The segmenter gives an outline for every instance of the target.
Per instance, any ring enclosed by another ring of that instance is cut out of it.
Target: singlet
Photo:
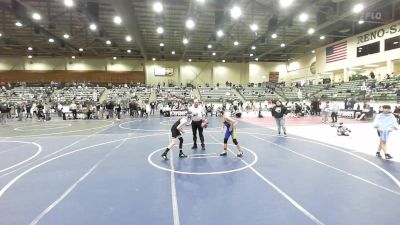
[[[230,121],[228,121],[224,118],[223,124],[227,127],[228,131],[231,125],[229,122]]]
[[[184,121],[186,124],[187,120],[186,118],[182,118],[180,119],[173,124],[172,129],[177,129],[177,127],[181,124],[181,120],[186,120]]]

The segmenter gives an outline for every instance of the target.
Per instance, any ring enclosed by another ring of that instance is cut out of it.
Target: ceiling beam
[[[190,43],[190,42],[186,45],[185,45],[181,42],[184,48],[183,54],[182,55],[181,60],[184,60],[185,58],[188,46]],[[186,14],[190,15],[192,11],[192,1],[189,1],[188,13]],[[188,36],[187,34],[191,33],[186,31],[186,27],[184,30],[185,36],[183,37],[188,38],[189,42],[190,40],[189,34]],[[195,19],[195,24],[198,20],[198,18],[193,18],[191,19]],[[183,39],[181,40],[183,41]]]
[[[117,13],[122,19],[124,25],[128,32],[133,38],[136,44],[139,48],[143,56],[145,61],[147,60],[147,55],[144,43],[143,36],[141,32],[140,26],[138,22],[138,18],[134,8],[131,1],[129,0],[114,0],[112,1],[111,1],[114,8]]]
[[[34,28],[38,29],[40,32],[41,33],[50,37],[54,38],[57,43],[64,43],[65,45],[73,50],[78,51],[78,48],[75,46],[65,41],[59,37],[42,26],[36,23],[31,19],[28,17],[23,17],[16,12],[16,11],[9,7],[10,6],[6,3],[0,2],[0,8],[5,11],[6,11],[20,19],[22,23]],[[26,6],[21,4],[20,5],[25,8],[26,8]],[[15,1],[19,3],[21,2],[17,1]]]
[[[288,11],[285,17],[283,17],[276,26],[276,29],[274,30],[278,30],[278,28],[284,26],[287,22],[290,17],[294,14],[294,11],[298,12],[305,11],[306,11],[313,7],[312,5],[307,4],[303,3],[301,8],[292,8],[291,11]],[[244,50],[248,49],[252,46],[255,45],[263,39],[268,39],[269,37],[267,36],[271,35],[269,28],[268,28],[266,32],[262,34],[257,38],[253,41],[251,42],[243,48]],[[319,1],[316,0],[306,0],[312,4],[314,4]],[[269,17],[267,16],[265,21],[269,21],[272,17]]]
[[[268,5],[265,5],[257,1],[253,2],[250,1],[246,7],[246,12],[249,6],[253,7],[255,6],[251,5],[255,3],[260,5],[260,7],[263,6],[265,7],[266,13],[267,14],[265,18],[261,21],[269,21],[273,16],[274,6],[272,2],[269,2]],[[238,47],[235,46],[228,49],[220,58],[224,58],[225,57],[230,53],[232,53],[232,51],[238,50]],[[253,41],[245,47],[241,49],[239,48],[242,51],[244,51],[249,48],[255,41]],[[239,21],[243,26],[247,26],[247,24],[246,24],[241,21]],[[257,41],[262,35],[256,39]],[[262,26],[261,24],[258,25]]]
[[[334,26],[331,26],[343,20],[344,19],[353,15],[354,15],[351,8],[349,10],[337,16],[333,19],[326,22],[315,28],[315,33],[319,30],[330,28],[330,29],[334,29]],[[365,8],[366,10],[382,1],[383,0],[372,0],[365,2]],[[285,44],[290,45],[299,41],[303,39],[308,36],[307,34],[303,34],[291,40]],[[260,58],[264,56],[280,49],[280,47],[277,47],[270,49],[259,55],[256,57]],[[384,6],[388,4],[392,4],[392,1],[398,1],[396,0],[385,0]]]

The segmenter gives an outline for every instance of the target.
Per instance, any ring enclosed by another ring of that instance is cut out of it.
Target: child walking
[[[381,108],[383,108],[383,112],[377,115],[374,121],[374,126],[377,130],[378,135],[380,138],[380,142],[378,147],[378,151],[376,152],[376,156],[380,158],[382,157],[380,153],[382,150],[384,153],[385,159],[392,159],[393,157],[388,153],[387,152],[386,144],[389,136],[389,133],[394,130],[397,130],[396,123],[397,125],[397,121],[395,117],[391,112],[391,108],[390,105],[385,105]]]

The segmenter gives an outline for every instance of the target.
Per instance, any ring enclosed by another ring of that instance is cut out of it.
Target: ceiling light
[[[397,41],[393,42],[394,45],[399,44],[399,43],[400,42]]]
[[[282,47],[282,48],[286,46],[285,43],[281,43],[280,47]]]
[[[204,3],[206,1],[204,0],[196,0],[196,2],[200,3]]]
[[[184,45],[188,44],[189,40],[186,38],[184,38],[182,42],[184,43],[182,44],[186,44]]]
[[[82,52],[83,50],[83,48],[79,48],[79,51]]]
[[[62,36],[66,39],[68,39],[70,37],[69,34],[65,34]]]
[[[354,13],[358,13],[362,11],[363,11],[364,7],[363,4],[359,3],[359,4],[354,5],[353,10]]]
[[[252,46],[251,49],[254,50],[256,49],[256,46]]]
[[[256,58],[255,57],[255,61],[258,61],[260,59]]]
[[[315,50],[310,51],[314,54],[315,52]]]
[[[325,39],[325,36],[320,36],[320,39],[323,40]]]
[[[131,50],[129,49],[128,48],[127,53],[131,53]]]
[[[0,33],[0,37],[2,37],[2,33]]]
[[[250,56],[251,57],[255,54],[251,53]]]
[[[164,43],[160,43],[160,47],[164,47]]]
[[[32,16],[33,19],[36,20],[41,20],[41,15],[38,13],[33,13]]]
[[[274,39],[277,38],[277,34],[275,33],[270,36]]]
[[[70,7],[74,6],[74,1],[72,0],[64,0],[64,2],[65,6]]]
[[[208,49],[211,49],[212,47],[211,43],[210,45],[209,43],[207,46]]]
[[[156,58],[152,58],[152,61],[156,61]]]
[[[171,54],[174,55],[175,55],[175,51],[171,51]]]
[[[158,34],[162,34],[164,31],[163,27],[157,27],[156,31],[157,31]]]
[[[22,25],[22,23],[18,21],[15,23],[16,26],[21,27]]]
[[[352,70],[361,70],[363,68],[359,67],[353,67],[348,69]]]
[[[362,24],[366,21],[363,20],[360,20],[359,19],[358,24]]]
[[[258,29],[258,25],[254,23],[250,25],[250,29],[253,31],[257,31]]]
[[[218,30],[217,32],[217,36],[220,37],[221,37],[225,34],[224,33],[222,30]]]
[[[157,2],[153,4],[153,10],[157,13],[159,13],[163,11],[163,6],[161,2]]]
[[[106,43],[107,45],[111,45],[111,41],[109,40],[107,40]]]
[[[226,62],[223,58],[222,62],[225,63]]]
[[[211,54],[214,56],[217,54],[214,52]]]
[[[193,29],[195,25],[194,21],[190,18],[186,21],[186,28],[190,29],[189,30]]]
[[[72,60],[73,59],[77,58],[75,56],[71,56]]]
[[[114,56],[113,59],[114,60],[116,60],[118,58]]]
[[[97,25],[93,23],[91,25],[90,23],[90,27],[89,25],[90,30],[95,31],[97,29]]]
[[[238,41],[234,41],[234,45],[236,46],[240,44],[239,43]]]
[[[34,49],[32,47],[28,47],[28,51],[32,51]]]
[[[51,43],[55,42],[54,41],[54,40],[55,39],[51,38],[47,40]]]
[[[117,16],[116,15],[113,19],[113,22],[118,25],[121,24],[122,20],[121,17]]]
[[[295,0],[279,0],[280,4],[283,8],[290,6],[293,2]]]
[[[125,38],[125,39],[127,42],[131,42],[132,40],[131,36],[127,35]]]
[[[308,14],[304,13],[301,13],[299,16],[299,20],[302,22],[306,22],[308,19]]]
[[[315,31],[315,29],[313,28],[309,28],[308,33],[309,34],[313,34]]]
[[[241,15],[242,13],[240,7],[236,6],[235,6],[231,9],[230,14],[231,12],[231,17],[234,19],[238,19]]]
[[[192,59],[189,58],[188,61],[191,62],[192,62]]]
[[[32,58],[32,55],[28,55],[28,58]]]

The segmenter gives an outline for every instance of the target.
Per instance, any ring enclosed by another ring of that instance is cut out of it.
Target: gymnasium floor
[[[299,119],[294,122],[288,119],[289,137],[278,137],[270,118],[245,118],[238,122],[238,140],[244,151],[244,158],[237,158],[235,146],[230,145],[231,154],[227,157],[217,156],[222,150],[223,136],[219,119],[209,118],[210,125],[205,131],[206,151],[191,150],[192,141],[191,130],[188,126],[184,138],[184,152],[190,157],[179,160],[176,147],[169,161],[162,160],[160,155],[169,141],[169,127],[177,118],[154,118],[147,119],[127,119],[120,121],[63,121],[57,120],[41,123],[35,121],[13,122],[0,129],[0,225],[31,225],[35,224],[60,225],[144,225],[267,225],[304,224],[361,225],[390,225],[399,224],[400,186],[400,163],[377,158],[365,152],[374,153],[378,137],[367,136],[374,133],[370,127],[366,137],[359,139],[355,131],[353,137],[333,138],[336,142],[330,143],[322,138],[335,129],[326,124],[322,125],[315,119]],[[372,124],[348,124],[355,130],[366,130]],[[354,150],[356,145],[369,142],[367,152]],[[349,148],[341,147],[341,141],[350,143]]]

